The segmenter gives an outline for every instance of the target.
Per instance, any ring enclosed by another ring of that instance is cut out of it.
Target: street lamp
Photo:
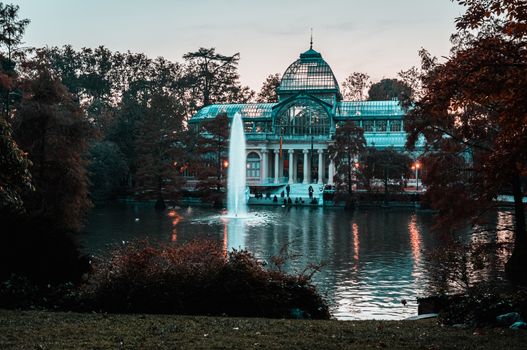
[[[411,166],[412,170],[415,170],[416,186],[416,191],[417,193],[419,189],[418,172],[419,168],[420,170],[421,165],[419,161],[417,161]]]

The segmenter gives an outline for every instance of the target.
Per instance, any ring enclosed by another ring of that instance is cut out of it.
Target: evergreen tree
[[[269,103],[278,102],[278,96],[276,90],[279,86],[281,81],[281,77],[279,73],[275,73],[268,76],[263,84],[261,89],[256,98],[256,101],[260,103]]]
[[[76,230],[80,229],[83,220],[91,204],[89,198],[85,154],[88,148],[88,139],[91,133],[90,127],[84,118],[81,110],[64,86],[42,66],[34,78],[24,82],[26,98],[22,101],[15,117],[15,138],[20,146],[28,155],[33,165],[31,169],[36,192],[29,195],[26,201],[29,210],[33,215],[37,215],[47,219],[60,229]]]
[[[356,177],[359,170],[355,166],[355,162],[366,147],[366,142],[363,129],[355,125],[353,121],[349,121],[338,125],[335,134],[335,139],[333,144],[329,149],[329,155],[335,161],[336,173],[334,179],[337,190],[347,192],[349,198],[351,197],[353,184],[357,181]]]
[[[199,182],[197,186],[198,190],[203,191],[206,196],[215,203],[219,203],[223,197],[221,190],[225,187],[226,173],[226,167],[223,161],[227,160],[228,153],[229,121],[226,114],[220,114],[213,119],[202,122],[200,137],[198,143],[198,151],[201,157],[199,161],[194,163],[193,170],[198,176]]]
[[[198,51],[186,53],[183,57],[187,62],[187,70],[186,83],[189,87],[191,92],[191,104],[194,111],[204,106],[215,103],[228,103],[230,102],[243,103],[249,102],[254,96],[254,92],[247,87],[240,84],[237,68],[240,56],[238,52],[231,56],[227,56],[217,53],[214,48],[200,48]]]

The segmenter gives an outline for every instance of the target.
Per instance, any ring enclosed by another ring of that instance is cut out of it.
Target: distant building
[[[244,124],[247,143],[247,183],[254,185],[270,185],[302,183],[332,184],[335,171],[334,163],[328,158],[328,146],[331,145],[337,124],[351,119],[364,129],[368,146],[379,148],[391,147],[403,151],[406,140],[406,134],[403,128],[404,112],[397,101],[344,101],[337,81],[330,67],[318,52],[310,48],[288,67],[283,76],[277,91],[279,101],[275,103],[215,104],[201,108],[189,121],[190,125],[224,114],[231,118],[237,113],[241,114]]]

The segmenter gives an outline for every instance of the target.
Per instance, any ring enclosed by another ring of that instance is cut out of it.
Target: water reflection
[[[176,241],[180,244],[199,238],[212,239],[221,244],[225,253],[233,249],[247,249],[260,259],[269,261],[270,256],[279,254],[282,247],[286,246],[297,258],[289,261],[286,267],[289,271],[300,271],[310,263],[325,263],[323,270],[314,276],[315,285],[331,299],[333,315],[341,319],[367,319],[371,318],[398,319],[417,314],[416,297],[426,294],[429,283],[427,269],[429,264],[422,253],[441,246],[441,241],[430,231],[431,223],[429,217],[418,215],[411,211],[387,210],[358,210],[351,214],[342,210],[315,208],[259,208],[250,212],[252,219],[242,220],[222,218],[222,213],[211,209],[189,207],[176,210],[170,215],[157,213],[149,207],[136,205],[96,208],[92,213],[85,233],[82,237],[86,249],[91,252],[103,251],[108,243],[145,237],[161,241]],[[507,224],[510,216],[497,216],[498,225]],[[401,304],[402,298],[410,301],[406,307]],[[499,233],[495,239],[501,241],[504,234]],[[135,222],[136,217],[140,218],[140,222]],[[470,233],[465,237],[470,240]]]
[[[412,252],[414,263],[414,270],[419,266],[421,255],[421,236],[417,224],[417,217],[414,213],[411,217],[410,222],[408,226],[408,230],[410,237],[411,250]]]
[[[359,255],[359,243],[360,245],[359,238],[359,234],[358,225],[355,223],[352,224],[353,240],[353,246],[354,254],[353,258],[355,262],[355,267],[356,269],[358,265]]]
[[[172,220],[172,228],[171,235],[170,239],[172,243],[177,241],[177,231],[176,227],[182,219],[181,215],[179,215],[177,211],[173,209],[172,209],[168,211],[167,216],[171,218]]]
[[[247,221],[246,219],[228,218],[222,218],[224,235],[223,238],[223,245],[225,254],[233,250],[241,250],[245,249],[245,225]]]

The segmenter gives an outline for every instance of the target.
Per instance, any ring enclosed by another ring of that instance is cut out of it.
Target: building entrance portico
[[[298,183],[307,184],[323,184],[332,183],[329,178],[331,163],[328,159],[329,155],[327,149],[302,147],[304,148],[283,148],[280,152],[280,149],[262,149],[258,151],[261,154],[260,177],[254,177],[254,172],[257,167],[248,165],[248,178],[253,178],[252,185],[263,184],[261,185],[276,184],[294,184]],[[248,149],[248,161],[254,162],[254,157],[255,151]],[[332,172],[334,175],[334,168]]]

